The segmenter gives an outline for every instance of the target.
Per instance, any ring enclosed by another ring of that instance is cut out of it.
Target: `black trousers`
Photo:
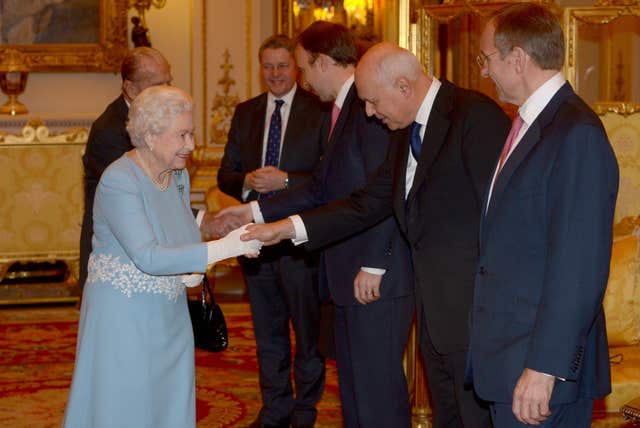
[[[259,415],[261,423],[272,425],[313,425],[317,414],[316,405],[323,392],[325,377],[325,365],[317,347],[318,338],[319,306],[317,291],[317,264],[306,258],[285,255],[265,260],[257,259],[240,259],[247,285],[257,347],[260,385],[263,405]],[[290,322],[295,334],[295,351],[293,373],[296,393],[294,397],[291,379],[292,366],[290,332]]]
[[[433,406],[433,428],[486,428],[492,426],[489,405],[478,397],[471,386],[465,386],[465,374],[467,355],[467,350],[445,354],[437,352],[430,338],[423,313],[421,313],[422,320],[420,331],[420,346],[424,362],[426,375]]]
[[[402,364],[404,349],[406,345],[414,310],[414,296],[404,296],[396,298],[378,301],[366,305],[344,306],[336,305],[335,324],[336,354],[344,427],[349,428],[409,428],[411,418],[407,384]]]

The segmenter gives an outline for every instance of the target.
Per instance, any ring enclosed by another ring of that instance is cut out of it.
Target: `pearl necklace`
[[[170,181],[170,174],[166,174],[162,180],[162,181],[157,180],[144,159],[143,158],[138,149],[136,149],[136,156],[139,162],[142,169],[145,173],[152,181],[157,188],[161,191],[166,191],[169,185]]]

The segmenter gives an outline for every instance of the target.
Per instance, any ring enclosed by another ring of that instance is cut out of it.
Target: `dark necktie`
[[[283,106],[284,101],[276,98],[275,103],[276,107],[271,117],[268,135],[264,166],[273,166],[277,167],[279,162],[280,146],[282,127],[282,121],[280,111],[282,104]]]
[[[422,140],[420,136],[420,130],[422,125],[417,122],[413,122],[411,129],[411,137],[410,142],[411,150],[413,157],[417,160],[419,159],[421,148]]]

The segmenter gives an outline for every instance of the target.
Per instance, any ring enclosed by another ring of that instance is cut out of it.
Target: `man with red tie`
[[[388,218],[362,232],[322,250],[320,275],[320,294],[331,298],[335,305],[334,326],[336,355],[344,424],[347,428],[370,427],[406,428],[410,426],[410,410],[407,386],[402,365],[402,359],[414,310],[414,303],[409,252],[393,218]],[[383,163],[390,144],[389,131],[376,119],[367,117],[364,104],[358,97],[354,83],[354,73],[357,60],[357,50],[352,34],[342,25],[318,20],[299,35],[295,55],[304,83],[323,100],[333,102],[328,145],[321,163],[316,169],[311,183],[287,194],[251,203],[253,212],[246,206],[232,209],[243,211],[245,222],[255,218],[256,222],[271,221],[341,198],[362,187]]]
[[[318,255],[287,243],[262,252],[258,259],[239,258],[247,286],[257,346],[262,407],[251,427],[312,427],[317,414],[316,404],[323,393],[325,370],[324,360],[318,349],[320,306],[318,296],[317,273]],[[293,54],[295,45],[288,37],[278,35],[266,38],[259,50],[261,74],[268,91],[237,105],[235,110],[218,176],[218,184],[221,190],[240,201],[265,200],[277,193],[286,193],[308,181],[322,154],[327,139],[322,127],[327,108],[314,95],[296,85],[297,70]],[[290,323],[295,333],[295,352],[293,365],[291,360]]]
[[[483,76],[493,79],[502,101],[520,106],[484,202],[480,234],[479,264],[472,315],[471,356],[470,372],[477,395],[490,402],[495,428],[531,426],[585,428],[591,427],[593,400],[610,393],[609,361],[605,320],[602,302],[608,278],[612,241],[613,218],[618,185],[618,166],[601,121],[586,103],[578,97],[561,74],[565,53],[564,38],[560,23],[552,11],[538,4],[517,3],[500,11],[489,20],[481,36],[479,61]]]

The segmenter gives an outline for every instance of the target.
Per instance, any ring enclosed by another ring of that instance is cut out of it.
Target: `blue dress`
[[[195,392],[194,341],[181,274],[206,271],[207,246],[202,241],[189,202],[189,179],[186,170],[174,174],[167,190],[161,192],[128,156],[124,155],[110,166],[102,176],[95,198],[93,248],[89,263],[89,272],[83,295],[79,326],[74,374],[63,426],[67,428],[160,428],[195,427]]]

